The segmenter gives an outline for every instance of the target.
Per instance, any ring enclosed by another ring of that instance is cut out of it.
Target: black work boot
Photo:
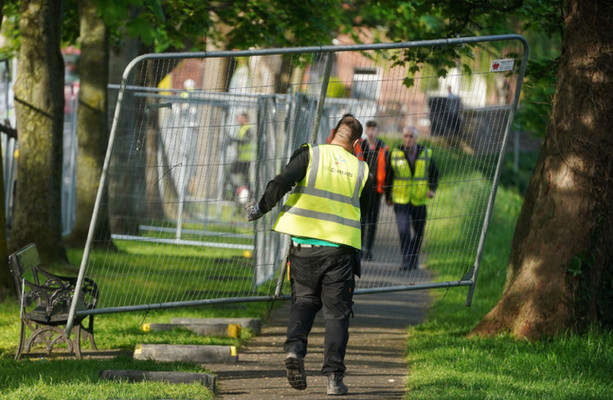
[[[347,394],[348,390],[347,386],[343,382],[343,378],[344,374],[337,374],[333,373],[328,375],[327,394],[330,395],[342,395]]]
[[[305,390],[307,386],[306,373],[304,367],[304,361],[302,357],[290,351],[285,359],[285,364],[287,372],[287,378],[289,383],[292,388],[299,390]]]

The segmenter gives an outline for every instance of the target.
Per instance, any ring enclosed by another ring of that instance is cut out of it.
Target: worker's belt
[[[317,248],[326,247],[330,247],[328,246],[318,245],[306,244],[298,243],[294,241],[292,241],[292,247],[299,249],[312,248]]]

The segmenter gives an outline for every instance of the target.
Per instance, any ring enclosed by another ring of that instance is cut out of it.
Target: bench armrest
[[[36,302],[38,306],[44,308],[47,320],[49,320],[58,306],[69,305],[72,300],[74,291],[63,287],[53,287],[37,285],[24,279],[23,283],[29,290],[24,293],[22,304],[22,311],[27,313],[27,307]]]
[[[90,278],[84,278],[81,289],[81,300],[85,308],[90,309],[95,308],[98,298],[98,287],[94,280]],[[39,266],[35,268],[36,273],[40,274],[46,278],[45,286],[48,284],[56,283],[72,293],[73,293],[77,282],[77,278],[57,275],[49,272]]]

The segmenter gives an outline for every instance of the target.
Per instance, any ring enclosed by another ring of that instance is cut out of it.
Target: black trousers
[[[348,247],[337,247],[322,246],[310,248],[291,247],[290,260],[291,305],[287,331],[287,338],[283,348],[287,352],[294,352],[303,357],[307,355],[308,336],[311,330],[316,314],[323,308],[325,323],[324,359],[321,371],[325,376],[334,373],[342,374],[346,370],[344,359],[349,335],[348,331],[353,302],[352,300],[355,284],[353,269],[357,256],[356,250]]]
[[[377,224],[379,213],[382,194],[380,193],[375,193],[372,206],[371,211],[363,216],[361,222],[362,246],[362,251],[368,251],[372,250],[373,245],[376,232]]]
[[[423,241],[427,214],[427,210],[425,205],[420,206],[416,206],[410,204],[394,204],[394,211],[396,215],[398,229],[399,233],[402,257],[403,257],[403,267],[409,269],[413,269],[418,267],[418,261],[420,249]],[[413,234],[411,234],[411,227],[413,230]]]

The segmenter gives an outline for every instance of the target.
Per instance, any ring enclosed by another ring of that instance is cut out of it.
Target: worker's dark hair
[[[366,124],[366,127],[370,127],[375,128],[377,127],[377,122],[373,120],[369,120]]]
[[[334,130],[335,133],[338,134],[342,127],[346,127],[348,130],[350,135],[349,139],[352,141],[361,138],[363,132],[363,128],[361,124],[352,114],[348,113],[344,114],[337,124]]]

